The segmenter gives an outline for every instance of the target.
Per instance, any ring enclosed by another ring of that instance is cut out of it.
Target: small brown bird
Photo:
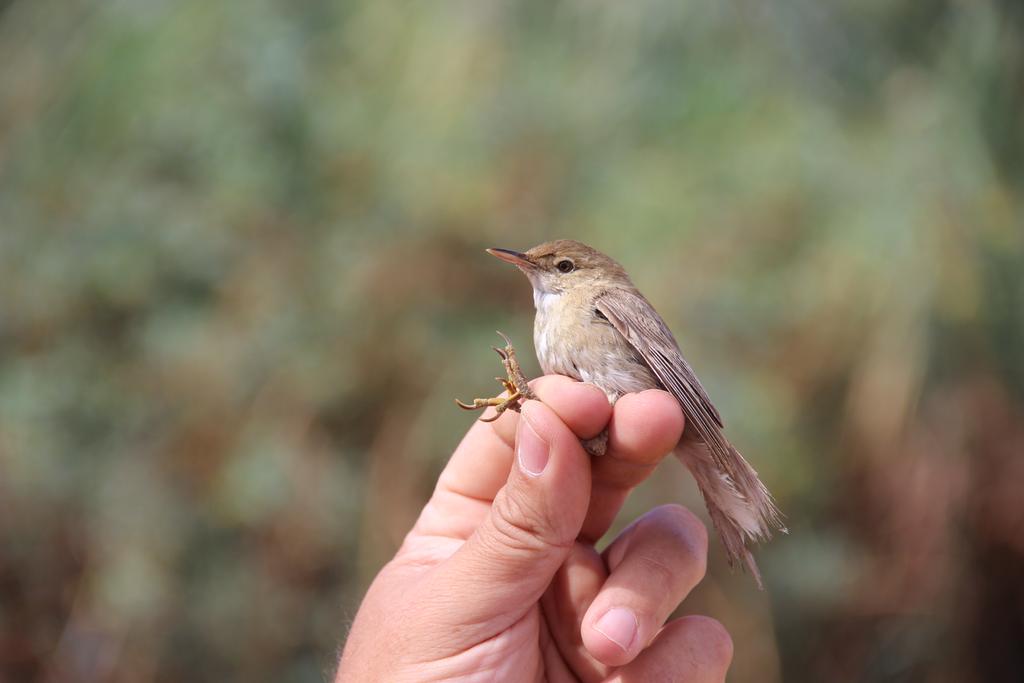
[[[537,357],[545,374],[558,373],[599,386],[613,403],[624,394],[654,388],[665,389],[677,399],[686,417],[686,430],[674,452],[692,473],[705,500],[712,522],[725,546],[731,565],[741,559],[761,587],[761,578],[748,544],[769,539],[774,529],[784,530],[779,510],[757,473],[722,434],[723,421],[663,320],[637,288],[619,263],[585,244],[568,239],[544,243],[524,252],[491,248],[487,252],[518,267],[531,282],[536,310],[534,340]],[[499,414],[530,395],[510,344],[500,351],[510,378],[502,382],[510,395],[496,399],[477,399],[472,406],[460,403],[464,408],[498,407]],[[586,444],[591,452],[603,453],[603,442]]]

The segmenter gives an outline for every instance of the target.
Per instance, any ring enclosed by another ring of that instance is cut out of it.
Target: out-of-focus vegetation
[[[536,374],[529,346],[533,302],[520,275],[482,253],[487,245],[524,248],[552,236],[582,238],[619,258],[673,327],[741,446],[780,500],[791,532],[759,552],[770,590],[761,595],[713,549],[709,577],[683,608],[721,618],[736,639],[733,681],[1009,681],[1024,668],[1024,12],[1014,0],[781,2],[420,2],[303,0],[7,0],[0,3],[0,681],[315,681],[327,676],[363,588],[399,542],[470,418],[450,402],[493,390],[495,328],[509,332]],[[675,461],[631,499],[621,521],[665,500],[703,507]]]

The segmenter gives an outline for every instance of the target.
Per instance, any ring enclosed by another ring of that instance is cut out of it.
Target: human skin
[[[698,518],[680,506],[659,506],[633,522],[600,553],[594,546],[611,525],[629,492],[645,479],[679,440],[685,422],[676,400],[659,389],[623,396],[612,409],[600,389],[557,376],[547,376],[530,383],[540,401],[526,401],[520,414],[508,412],[493,423],[475,422],[453,454],[425,508],[394,558],[376,576],[353,622],[335,681],[684,681],[688,683],[723,682],[733,653],[731,639],[722,625],[707,616],[689,616],[664,622],[705,574],[708,534]],[[608,453],[592,459],[579,444],[608,427]]]

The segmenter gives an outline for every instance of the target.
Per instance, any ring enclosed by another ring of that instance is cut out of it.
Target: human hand
[[[547,376],[530,383],[541,401],[527,401],[520,415],[509,412],[493,423],[476,422],[453,454],[425,508],[393,560],[377,575],[356,616],[340,664],[337,681],[493,680],[498,681],[723,681],[733,652],[730,637],[719,623],[707,617],[690,616],[663,623],[704,575],[708,535],[698,519],[679,505],[653,509],[630,525],[600,554],[593,545],[610,526],[628,493],[652,472],[657,462],[677,444],[685,424],[676,400],[656,389],[622,397],[612,410],[600,389],[557,376]],[[607,426],[610,435],[607,454],[591,460],[578,441],[597,435]]]

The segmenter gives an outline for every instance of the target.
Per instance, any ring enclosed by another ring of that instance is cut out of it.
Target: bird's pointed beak
[[[490,254],[502,260],[512,264],[522,269],[530,269],[534,268],[534,264],[525,253],[499,248],[490,248],[485,251]]]

